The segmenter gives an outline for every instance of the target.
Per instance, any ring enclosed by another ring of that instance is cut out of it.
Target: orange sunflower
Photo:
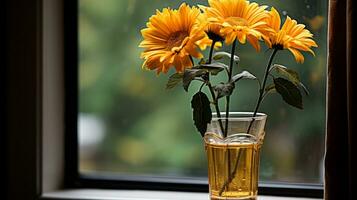
[[[198,46],[196,43],[205,37],[205,34],[200,26],[197,25],[197,19],[200,14],[200,10],[195,7],[190,8],[186,3],[182,3],[178,10],[168,8],[164,8],[161,13],[158,9],[156,14],[152,16],[147,24],[147,28],[144,28],[141,32],[144,39],[140,44],[139,47],[145,48],[144,52],[141,54],[141,58],[144,58],[143,68],[152,70],[156,70],[158,74],[162,72],[167,73],[170,68],[174,66],[177,72],[183,72],[185,68],[192,67],[192,63],[189,56],[197,58],[202,58],[203,56],[199,51]]]
[[[230,44],[237,39],[240,43],[244,44],[247,39],[258,52],[260,50],[259,39],[261,39],[262,35],[261,31],[268,30],[269,28],[265,19],[268,17],[268,12],[265,10],[268,6],[260,6],[256,3],[251,3],[245,0],[208,0],[209,4],[209,7],[201,6],[199,7],[204,11],[204,15],[207,19],[210,25],[214,26],[213,30],[217,33],[219,29],[219,34],[223,36],[227,44]]]
[[[288,15],[287,17],[282,27],[281,28],[281,23],[280,16],[276,9],[272,8],[269,13],[270,17],[267,20],[268,25],[270,26],[272,30],[264,35],[263,36],[264,39],[269,48],[282,49],[287,49],[293,54],[295,58],[298,63],[304,63],[304,57],[300,51],[307,51],[315,55],[311,48],[312,47],[316,47],[318,46],[312,38],[313,34],[309,30],[305,29],[305,25],[296,23],[298,21],[291,19]]]

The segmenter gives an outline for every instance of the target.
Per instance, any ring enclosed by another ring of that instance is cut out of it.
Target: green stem
[[[212,86],[210,82],[209,72],[205,75],[207,75],[207,84],[213,100],[215,109],[216,111],[219,124],[220,128],[222,133],[224,133],[223,124],[221,119],[221,115],[218,103],[218,101],[215,94]],[[212,41],[212,43],[210,49],[208,64],[211,64],[212,60],[213,52],[216,41]]]
[[[254,117],[256,117],[257,112],[260,106],[263,99],[263,96],[265,89],[267,79],[270,69],[272,62],[275,56],[279,49],[274,49],[270,57],[267,65],[266,68],[264,76],[263,83],[259,91],[259,95],[256,106],[255,107],[254,112],[252,118],[253,116],[253,118],[249,125],[247,132],[249,134],[251,128],[254,121]]]
[[[233,72],[234,57],[235,53],[236,43],[236,39],[235,39],[232,45],[231,54],[229,70],[228,77],[228,84],[231,81]],[[224,138],[227,137],[228,133],[228,122],[229,116],[230,100],[230,95],[229,95],[227,96],[226,97],[226,120],[225,127]]]
[[[208,64],[211,64],[212,60],[213,53],[214,47],[216,43],[216,41],[212,41],[211,47],[210,48],[209,57]]]
[[[212,97],[214,101],[214,106],[216,110],[218,120],[221,131],[221,133],[224,133],[223,123],[221,117],[220,111],[217,98],[216,97],[213,89],[211,84],[209,82],[208,86]],[[221,136],[223,136],[222,134]]]
[[[199,89],[200,93],[202,89],[205,84],[206,83],[202,83]]]
[[[230,81],[232,77],[233,71],[234,58],[236,46],[236,39],[235,39],[232,45],[231,54],[230,62],[229,71],[229,80],[227,81]]]

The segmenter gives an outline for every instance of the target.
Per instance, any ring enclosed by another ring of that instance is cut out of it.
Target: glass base
[[[224,197],[220,196],[222,197],[211,195],[210,198],[210,200],[256,200],[258,199],[257,196],[247,197]]]

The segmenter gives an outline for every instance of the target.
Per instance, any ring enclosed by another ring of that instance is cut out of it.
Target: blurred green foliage
[[[177,8],[183,1],[153,0],[108,0],[104,1],[88,0],[80,0],[79,13],[79,50],[80,56],[79,69],[80,113],[92,115],[103,121],[105,129],[104,138],[96,146],[90,156],[80,156],[80,169],[82,173],[108,172],[202,177],[207,173],[203,142],[200,135],[193,125],[190,99],[200,85],[193,84],[187,94],[180,86],[172,90],[164,90],[169,75],[157,76],[155,72],[146,71],[141,69],[142,62],[138,45],[142,39],[140,30],[145,27],[148,19],[156,10],[165,7]],[[282,64],[298,71],[302,80],[310,91],[310,96],[303,98],[305,110],[301,111],[285,104],[279,95],[273,94],[266,98],[260,110],[268,114],[267,132],[261,158],[261,180],[318,183],[322,182],[321,169],[324,147],[325,113],[326,45],[326,24],[327,2],[320,0],[306,0],[302,1],[290,0],[279,1],[263,0],[257,3],[273,6],[279,10],[282,16],[288,15],[307,25],[312,32],[319,46],[315,51],[316,57],[305,53],[305,64],[297,64],[289,52],[279,53],[274,63]],[[262,43],[264,47],[258,54],[250,45],[238,45],[237,51],[241,59],[239,71],[248,70],[259,77],[263,75],[264,67],[270,53],[266,51],[266,47]],[[231,111],[252,111],[258,95],[258,85],[251,81],[242,81],[232,96]],[[205,0],[186,1],[189,5],[208,4]],[[216,80],[220,80],[219,75]]]

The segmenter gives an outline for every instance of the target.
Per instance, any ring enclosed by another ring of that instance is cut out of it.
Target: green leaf
[[[254,75],[247,71],[242,71],[242,72],[233,76],[231,81],[234,82],[236,82],[240,80],[241,79],[256,79],[256,77]]]
[[[224,70],[229,70],[229,68],[226,64],[218,62],[214,62],[216,63],[207,64],[203,64],[196,67],[200,69],[205,69],[209,71],[212,75],[216,75],[220,72]]]
[[[231,54],[227,52],[215,52],[213,55],[213,59],[215,60],[219,60],[225,57],[229,58],[229,59],[231,58]],[[234,60],[237,64],[240,60],[240,58],[236,55],[234,55]]]
[[[275,84],[273,83],[271,84],[267,86],[266,85],[265,92],[267,94],[271,93],[276,92]]]
[[[273,69],[275,69],[277,73],[285,77],[292,82],[301,89],[303,90],[306,95],[309,95],[309,92],[305,86],[300,80],[300,78],[298,72],[294,70],[288,68],[282,65],[274,64],[273,67]]]
[[[282,97],[285,102],[288,103],[288,104],[300,109],[303,109],[302,96],[299,89],[298,88],[294,83],[286,79],[282,78],[275,78],[274,81],[275,86],[276,90]]]
[[[296,85],[299,85],[300,81],[300,78],[298,72],[294,70],[290,69],[282,65],[276,64],[274,64],[273,67],[277,73],[285,77]]]
[[[193,117],[194,123],[197,129],[201,134],[202,138],[207,130],[207,124],[211,122],[212,116],[212,114],[210,106],[210,102],[208,98],[205,93],[201,92],[197,92],[193,97],[191,101],[191,106],[193,110]]]
[[[195,77],[201,76],[206,73],[207,73],[207,70],[203,69],[195,69],[191,68],[193,69],[186,69],[184,73],[183,74],[183,86],[185,91],[188,91],[189,86],[192,80],[194,80]]]
[[[170,76],[168,81],[166,85],[166,89],[171,89],[178,85],[182,80],[183,78],[183,74],[181,73],[175,73]]]
[[[232,93],[235,87],[233,83],[221,83],[217,85],[213,87],[213,88],[216,93],[216,98],[218,99],[225,96],[230,96]]]

